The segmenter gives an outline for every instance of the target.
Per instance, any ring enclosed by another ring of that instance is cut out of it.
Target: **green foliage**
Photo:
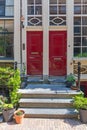
[[[81,109],[85,109],[86,111],[87,107],[87,98],[83,96],[85,95],[81,94],[79,95],[78,95],[73,98],[74,100],[73,101],[73,105],[77,110]]]
[[[75,82],[76,80],[75,74],[74,76],[71,72],[67,77],[66,80],[68,82]]]
[[[20,110],[16,112],[16,115],[20,116],[24,114],[22,110],[21,112]]]
[[[13,108],[13,104],[9,103],[10,104],[5,103],[2,105],[2,109],[7,110],[8,109],[12,109]]]
[[[14,104],[12,105],[16,107],[20,98],[20,93],[19,95],[18,90],[20,87],[21,82],[20,75],[20,71],[19,70],[15,70],[8,67],[6,68],[0,68],[0,85],[3,87],[7,87],[9,91],[10,103]]]
[[[76,57],[80,58],[81,57],[87,57],[87,53],[81,53],[83,54],[79,54],[74,57]]]

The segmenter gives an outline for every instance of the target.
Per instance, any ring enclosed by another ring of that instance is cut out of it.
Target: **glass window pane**
[[[82,40],[82,46],[87,46],[87,37],[83,37]]]
[[[6,51],[6,57],[13,57],[13,34],[7,34],[5,35],[5,39]]]
[[[83,47],[82,50],[82,55],[83,57],[87,57],[87,47]]]
[[[3,31],[4,27],[4,20],[0,20],[0,33]]]
[[[59,0],[59,4],[66,4],[66,0]]]
[[[13,6],[11,7],[12,6],[8,6],[7,8],[6,6],[5,12],[5,16],[14,16],[14,10]]]
[[[74,48],[74,56],[75,56],[79,57],[77,56],[81,55],[81,48]]]
[[[42,6],[36,6],[35,9],[35,14],[37,15],[42,14]]]
[[[81,14],[81,6],[74,6],[74,14]]]
[[[83,0],[83,4],[87,4],[87,0]]]
[[[74,4],[81,4],[81,0],[74,0]]]
[[[83,5],[82,8],[82,12],[83,14],[87,14],[87,5]]]
[[[1,5],[0,6],[0,16],[5,16],[5,6]]]
[[[57,6],[50,6],[50,14],[57,14]]]
[[[66,14],[66,6],[59,6],[59,14]]]
[[[81,37],[74,37],[74,46],[81,46]]]
[[[14,5],[14,0],[6,0],[6,6],[9,5]]]
[[[82,27],[82,33],[83,35],[87,35],[87,27]]]
[[[27,3],[30,4],[34,4],[34,0],[27,0]]]
[[[87,17],[82,17],[82,25],[87,25]]]
[[[81,25],[81,17],[74,17],[74,25]]]
[[[5,0],[0,0],[0,5],[5,5]]]
[[[11,20],[5,20],[5,29],[9,32],[14,32],[14,22]]]
[[[0,56],[5,56],[5,47],[4,49],[5,45],[4,36],[3,34],[0,34]]]
[[[28,6],[28,13],[27,11],[28,15],[33,15],[34,13],[34,6]]]
[[[77,35],[81,35],[81,27],[74,27],[74,34]]]
[[[35,4],[42,4],[42,0],[35,0]]]
[[[50,4],[57,4],[57,0],[50,0]]]
[[[42,17],[28,17],[28,26],[41,26],[42,24]]]

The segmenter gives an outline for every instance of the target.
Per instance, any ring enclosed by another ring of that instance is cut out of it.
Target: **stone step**
[[[32,107],[43,108],[51,108],[49,107],[54,108],[65,108],[69,107],[69,108],[73,107],[72,101],[74,100],[72,99],[65,99],[51,98],[22,98],[22,100],[21,98],[19,102],[20,106],[20,107],[24,107],[28,108]]]
[[[39,76],[33,77],[28,76],[27,79],[27,83],[32,84],[45,84],[43,83],[52,84],[64,84],[65,82],[65,77],[64,76],[56,77],[58,76],[51,77],[53,76],[49,77],[47,78],[49,79],[44,80],[43,77]]]
[[[78,113],[74,110],[76,109],[70,109],[72,108],[67,109],[63,108],[57,109],[59,108],[18,108],[24,110],[25,112],[25,117],[28,118],[77,118],[78,117]]]
[[[40,89],[42,88],[37,88],[37,86],[35,90],[35,88],[33,89],[34,88],[26,89],[21,89],[20,88],[19,93],[21,93],[21,97],[24,98],[71,98],[80,93],[81,92],[79,92],[75,90],[68,90],[70,89],[66,90],[68,89],[64,90],[54,90],[56,89],[52,90],[50,88],[46,89],[48,88],[43,89],[45,88]]]

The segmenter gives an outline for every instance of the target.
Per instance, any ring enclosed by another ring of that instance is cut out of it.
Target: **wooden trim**
[[[3,62],[8,63],[13,63],[15,61],[13,60],[0,60],[0,63],[5,63]]]
[[[26,30],[27,31],[42,31],[44,29],[40,26],[36,26],[28,27],[27,25]]]
[[[67,29],[67,27],[65,26],[49,26],[49,30],[52,31],[63,31],[61,30],[66,31]]]

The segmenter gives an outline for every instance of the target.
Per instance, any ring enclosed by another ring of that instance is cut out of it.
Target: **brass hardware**
[[[54,58],[55,61],[60,61],[62,59],[60,58]]]
[[[38,52],[31,52],[31,54],[35,54],[36,55],[40,53]]]

